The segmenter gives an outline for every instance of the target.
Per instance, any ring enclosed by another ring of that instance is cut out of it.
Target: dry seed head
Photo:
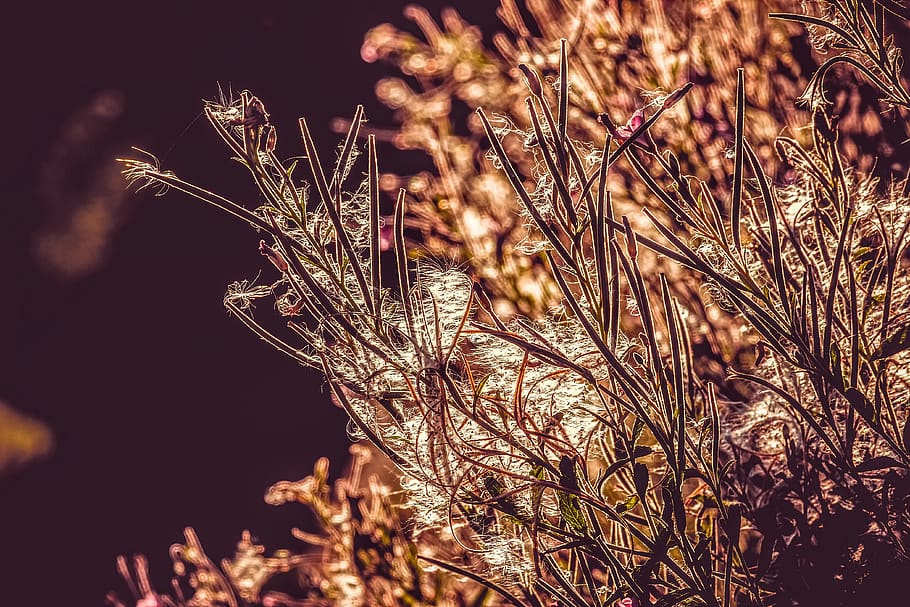
[[[525,586],[534,573],[534,566],[528,554],[524,541],[518,537],[510,536],[503,534],[498,534],[479,539],[481,546],[480,553],[484,561],[489,568],[491,577],[509,586]]]
[[[122,173],[129,186],[138,185],[136,192],[149,188],[154,188],[156,196],[162,196],[169,190],[168,186],[159,180],[155,175],[174,176],[171,171],[161,171],[159,160],[154,155],[134,146],[133,150],[146,157],[146,160],[130,158],[117,158],[118,162],[122,163],[124,167]]]

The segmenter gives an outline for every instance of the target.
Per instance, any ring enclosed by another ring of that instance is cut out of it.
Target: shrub
[[[428,150],[439,173],[399,178],[380,174],[375,133],[360,153],[365,112],[358,107],[333,164],[323,164],[304,118],[300,122],[304,157],[288,163],[277,155],[277,133],[261,100],[245,91],[239,100],[206,104],[205,115],[230,152],[251,174],[265,202],[253,210],[160,168],[154,159],[125,159],[125,174],[142,187],[180,190],[226,211],[263,233],[259,251],[275,269],[272,284],[234,283],[224,305],[253,332],[285,354],[324,373],[335,402],[350,414],[352,431],[395,464],[398,477],[360,486],[362,454],[331,497],[325,461],[305,480],[273,487],[268,499],[310,504],[323,525],[323,535],[296,535],[326,547],[320,567],[285,552],[267,560],[246,535],[222,574],[208,561],[192,532],[174,556],[196,567],[192,597],[156,595],[139,561],[134,592],[144,605],[357,604],[771,605],[865,601],[898,586],[908,563],[908,287],[909,182],[884,161],[887,142],[903,137],[910,98],[901,80],[901,55],[885,24],[905,10],[893,2],[820,2],[764,20],[764,2],[614,3],[527,1],[539,34],[534,36],[513,1],[503,0],[499,12],[513,34],[494,37],[499,57],[482,47],[482,37],[449,10],[442,30],[419,8],[408,9],[427,39],[424,43],[384,25],[367,34],[364,57],[391,60],[424,88],[416,92],[401,79],[380,82],[379,98],[401,110],[398,144]],[[261,591],[269,576],[292,569],[301,573],[300,595]],[[253,301],[271,296],[284,325],[253,315]],[[454,101],[477,109],[463,129],[453,128],[449,114]],[[389,185],[415,185],[413,194],[398,188],[391,214],[384,213]],[[805,24],[818,59],[790,27]],[[803,111],[783,101],[805,87]],[[681,15],[692,17],[685,35],[673,31]],[[839,95],[840,122],[825,93]],[[302,161],[309,185],[295,176]]]

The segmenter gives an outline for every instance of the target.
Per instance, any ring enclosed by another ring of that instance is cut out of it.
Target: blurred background
[[[414,30],[402,16],[402,0],[273,0],[241,3],[233,0],[216,3],[17,3],[4,10],[7,30],[0,42],[4,80],[0,180],[0,606],[103,605],[106,590],[123,587],[113,568],[117,554],[147,553],[155,583],[163,588],[171,573],[167,547],[182,539],[183,526],[194,525],[212,558],[230,556],[244,528],[271,549],[295,545],[288,528],[302,524],[303,509],[268,507],[261,498],[267,486],[278,480],[303,478],[320,455],[329,456],[339,474],[347,456],[346,419],[329,401],[320,377],[282,357],[225,314],[221,298],[230,281],[255,277],[265,262],[257,252],[258,235],[242,224],[175,191],[162,198],[127,192],[114,158],[130,153],[130,145],[154,152],[166,169],[254,206],[258,199],[243,169],[232,161],[200,113],[203,99],[216,99],[219,91],[250,89],[264,101],[279,132],[279,156],[299,154],[296,117],[306,115],[324,156],[332,159],[339,137],[328,128],[333,118],[349,116],[363,102],[373,126],[394,127],[391,113],[374,101],[373,84],[388,68],[360,60],[362,36],[371,27],[387,21]],[[456,2],[464,18],[495,32],[495,2]],[[379,162],[402,172],[430,166],[425,158],[386,148]],[[436,16],[445,2],[421,2]]]

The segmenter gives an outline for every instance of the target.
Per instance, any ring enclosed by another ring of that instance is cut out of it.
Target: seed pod
[[[637,257],[637,241],[634,233],[626,216],[622,216],[622,222],[624,227],[626,238],[627,250],[629,257],[634,261]]]
[[[287,272],[288,268],[288,263],[281,254],[274,248],[266,244],[265,240],[260,240],[259,249],[260,254],[268,258],[273,265],[283,273]]]
[[[671,108],[685,96],[694,85],[691,81],[687,83],[673,92],[665,98],[661,106],[661,110],[667,110]]]
[[[527,86],[533,95],[539,98],[543,96],[543,89],[540,77],[536,70],[526,64],[522,63],[517,66],[522,72],[525,78]]]

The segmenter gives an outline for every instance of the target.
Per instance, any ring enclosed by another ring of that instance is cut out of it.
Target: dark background
[[[16,3],[4,9],[4,33],[0,40],[4,92],[0,126],[0,399],[50,425],[57,443],[51,458],[0,478],[0,607],[99,606],[110,587],[126,593],[113,568],[116,554],[147,553],[159,590],[169,577],[168,545],[182,539],[183,526],[194,525],[212,558],[230,556],[242,530],[248,528],[270,548],[298,547],[288,528],[304,523],[303,509],[269,507],[261,499],[266,486],[278,480],[303,478],[319,455],[329,455],[337,472],[343,467],[348,445],[342,414],[329,403],[320,377],[282,357],[225,313],[221,301],[227,283],[256,275],[264,263],[257,251],[258,234],[233,219],[176,192],[157,199],[147,193],[122,197],[107,192],[113,224],[102,261],[74,276],[56,274],[36,253],[36,236],[53,228],[66,229],[74,213],[130,145],[156,152],[163,166],[192,181],[255,204],[257,198],[246,177],[199,114],[202,99],[216,99],[218,85],[251,89],[264,100],[279,131],[279,155],[297,155],[296,117],[306,115],[324,155],[332,159],[338,138],[328,129],[332,117],[349,116],[360,101],[376,126],[393,126],[392,115],[373,100],[373,84],[389,68],[362,63],[359,53],[364,32],[385,20],[409,29],[400,0],[269,1],[264,2],[108,3]],[[457,3],[467,19],[493,29],[495,2]],[[402,173],[426,161],[389,148],[380,163]],[[423,2],[436,17],[443,1]]]

